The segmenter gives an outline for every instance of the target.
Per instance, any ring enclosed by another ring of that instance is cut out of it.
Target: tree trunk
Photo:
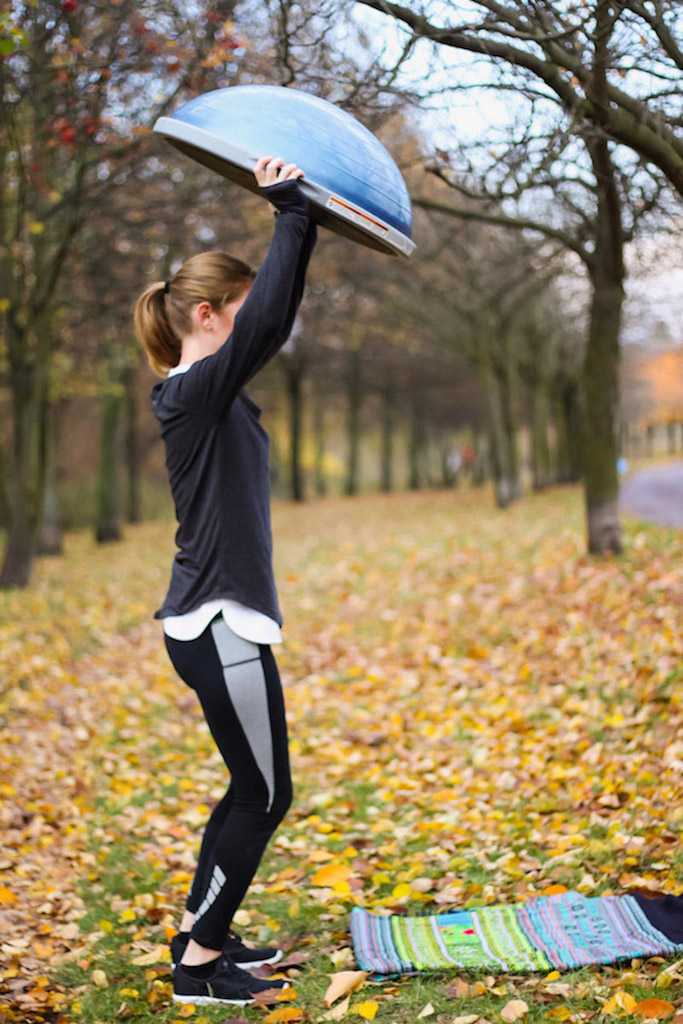
[[[438,436],[436,430],[427,424],[425,444],[426,466],[426,476],[427,486],[435,489],[443,486],[443,477],[441,461],[441,449]]]
[[[569,482],[570,478],[570,442],[564,410],[562,395],[556,395],[553,402],[552,419],[554,440],[552,456],[554,482],[561,484]]]
[[[572,381],[563,388],[562,395],[562,404],[565,427],[567,432],[568,448],[568,459],[569,473],[568,482],[578,482],[582,476],[581,447],[581,427],[580,388],[578,382]]]
[[[322,498],[327,492],[327,483],[324,466],[325,454],[325,423],[326,397],[320,388],[316,388],[313,401],[314,458],[314,471],[315,493]]]
[[[63,533],[59,512],[57,469],[61,416],[61,407],[59,401],[51,402],[46,397],[43,406],[43,417],[45,472],[45,480],[42,519],[36,546],[36,554],[51,556],[63,554]]]
[[[359,485],[360,439],[361,379],[361,352],[360,347],[355,347],[349,351],[349,370],[347,380],[347,407],[348,411],[347,424],[348,449],[347,472],[345,491],[346,495],[353,495],[358,493]]]
[[[672,455],[676,453],[676,430],[677,424],[671,420],[667,425],[668,450],[668,454]]]
[[[289,451],[290,473],[290,490],[292,500],[302,503],[305,499],[303,473],[301,460],[302,450],[302,408],[303,370],[298,360],[288,357],[285,368],[287,385],[289,416]]]
[[[586,515],[588,531],[588,548],[591,553],[618,553],[622,551],[621,532],[618,511],[618,439],[617,432],[619,389],[619,342],[623,293],[622,287],[604,279],[604,275],[598,271],[594,276],[590,315],[589,339],[582,379],[584,402],[582,441],[582,463],[584,470]]]
[[[413,389],[411,399],[411,414],[408,453],[409,465],[409,476],[408,485],[411,490],[418,490],[422,485],[422,474],[421,459],[424,442],[424,430],[422,404],[417,389]]]
[[[550,400],[547,388],[547,382],[543,379],[537,379],[533,385],[531,397],[532,402],[531,431],[531,451],[533,490],[539,491],[548,486],[550,479],[550,469],[551,461],[548,435]]]
[[[488,414],[489,449],[496,504],[500,508],[506,508],[518,495],[516,444],[515,438],[511,435],[509,395],[505,395],[506,387],[504,376],[495,372],[486,362],[481,364],[482,382]]]
[[[457,487],[459,474],[460,470],[454,472],[450,463],[450,457],[454,448],[452,436],[447,432],[441,439],[439,450],[440,454],[441,480],[442,487],[446,488]]]
[[[522,492],[520,471],[520,464],[518,446],[518,431],[515,407],[515,400],[512,369],[509,365],[502,376],[501,381],[502,406],[508,455],[512,496],[512,500],[516,500],[520,497]]]
[[[10,368],[12,387],[13,432],[9,457],[7,461],[8,475],[7,495],[10,515],[8,533],[0,579],[0,588],[26,587],[30,580],[32,564],[36,546],[37,535],[42,513],[45,472],[43,420],[43,405],[47,391],[48,361],[46,357],[30,365],[27,360],[16,360]],[[28,338],[23,335],[13,340],[15,345],[28,347]]]
[[[280,432],[275,432],[269,439],[269,480],[272,493],[277,496],[281,496],[282,486],[282,471],[281,469],[283,460],[279,440]]]
[[[137,366],[134,362],[126,367],[123,376],[123,381],[125,396],[125,458],[127,489],[127,522],[132,523],[137,523],[142,521],[141,496],[141,476],[142,462],[140,449],[137,384]]]
[[[618,452],[620,336],[625,276],[621,203],[608,140],[605,135],[597,132],[589,134],[586,141],[596,181],[597,206],[595,226],[595,246],[589,268],[592,286],[588,342],[582,374],[583,407],[582,426],[582,463],[589,553],[618,553],[622,551],[621,530],[618,507],[619,483],[617,463]],[[595,51],[593,73],[588,94],[598,117],[605,116],[609,102],[607,90],[607,69],[610,61],[609,42],[615,24],[609,0],[597,0],[595,11]]]
[[[476,429],[473,433],[473,446],[475,453],[475,458],[471,468],[471,482],[474,487],[479,487],[483,486],[488,477],[490,469],[490,462],[486,439],[484,435]]]
[[[382,427],[381,450],[381,491],[388,492],[393,491],[393,459],[395,416],[395,397],[393,382],[389,380],[382,391]]]
[[[103,406],[97,486],[97,498],[95,536],[98,543],[117,541],[122,539],[120,519],[120,476],[118,464],[119,453],[118,449],[119,431],[123,401],[123,394],[117,389],[107,391],[102,400]]]
[[[7,478],[5,455],[4,450],[0,444],[0,528],[7,529],[9,526],[11,514],[6,482]]]

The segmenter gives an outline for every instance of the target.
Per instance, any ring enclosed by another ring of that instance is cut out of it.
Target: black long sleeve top
[[[303,295],[306,271],[317,236],[317,227],[310,214],[310,204],[294,178],[260,188],[277,210],[273,236],[267,253],[235,318],[232,332],[217,351],[194,362],[185,372],[168,377],[153,385],[150,396],[153,410],[159,420],[166,453],[166,463],[178,525],[175,536],[177,551],[173,561],[169,588],[161,606],[154,613],[155,620],[190,612],[209,599],[230,597],[273,618],[281,627],[283,620],[273,574],[270,510],[269,437],[259,420],[262,411],[242,387],[278,352],[288,338]]]

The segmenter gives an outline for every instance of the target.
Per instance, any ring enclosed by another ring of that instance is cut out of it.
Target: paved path
[[[623,512],[663,526],[683,527],[683,462],[674,462],[666,465],[656,466],[638,471],[624,480],[621,487],[620,504]]]

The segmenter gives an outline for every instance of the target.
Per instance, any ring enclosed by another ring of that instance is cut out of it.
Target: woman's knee
[[[291,776],[287,776],[284,780],[279,780],[276,789],[270,808],[269,813],[274,822],[279,822],[284,818],[293,803],[293,786]]]

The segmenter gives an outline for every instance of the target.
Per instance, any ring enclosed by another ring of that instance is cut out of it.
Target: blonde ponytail
[[[169,282],[168,294],[165,289],[165,281],[157,282],[145,288],[134,304],[133,315],[136,335],[145,352],[149,365],[158,376],[165,377],[169,369],[180,363],[183,337],[192,331],[192,310],[196,304],[207,300],[217,312],[241,295],[255,277],[255,271],[246,263],[221,251],[209,251],[190,257]]]

